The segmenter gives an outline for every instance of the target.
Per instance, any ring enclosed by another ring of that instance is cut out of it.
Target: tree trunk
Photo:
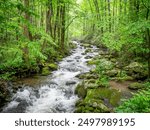
[[[52,2],[53,1],[49,0],[47,4],[48,8],[46,15],[46,33],[50,34],[52,37],[52,23],[51,25],[52,19],[52,12],[53,14],[52,9]]]
[[[24,27],[24,36],[28,39],[32,41],[32,35],[29,30],[28,25],[25,24]],[[24,15],[25,20],[29,23],[30,21],[30,16],[28,12],[26,11]],[[24,4],[25,8],[29,8],[29,0],[24,0]]]
[[[148,77],[150,81],[150,29],[148,27],[146,30],[146,42],[148,46],[149,51],[148,54]],[[147,22],[149,19],[149,13],[150,11],[148,7],[147,9],[146,18]]]
[[[110,0],[108,0],[108,13],[109,19],[108,17],[109,27],[109,32],[111,32],[111,15],[110,4]]]
[[[64,2],[62,7],[61,5],[61,11],[62,9],[61,13],[61,17],[62,21],[60,22],[62,22],[61,29],[61,48],[62,52],[63,52],[65,48],[64,49],[65,39],[65,27],[66,21],[65,17],[66,13],[66,6]]]
[[[55,20],[54,31],[54,35],[53,33],[54,37],[54,41],[56,41],[56,31],[59,30],[59,25],[60,27],[59,23],[60,9],[59,0],[57,0],[57,11]]]

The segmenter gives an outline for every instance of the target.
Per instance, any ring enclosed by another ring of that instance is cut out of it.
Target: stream
[[[17,92],[12,95],[12,98],[10,102],[4,107],[2,112],[7,113],[60,113],[70,113],[74,112],[75,108],[75,103],[78,99],[77,95],[74,94],[74,91],[77,85],[81,80],[75,77],[79,74],[88,72],[95,66],[87,66],[86,62],[94,57],[99,53],[96,51],[98,48],[94,46],[91,46],[92,52],[86,53],[85,52],[86,48],[83,47],[79,42],[75,41],[72,42],[77,45],[77,48],[73,50],[72,51],[71,55],[65,58],[58,64],[59,68],[59,69],[55,71],[50,75],[49,76],[30,79],[24,79],[26,84],[27,82],[29,85],[24,86],[18,90],[17,91]]]

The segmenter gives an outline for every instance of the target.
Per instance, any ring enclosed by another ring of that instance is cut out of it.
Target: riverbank
[[[127,99],[131,98],[133,93],[137,93],[139,89],[140,90],[146,89],[147,85],[144,85],[145,81],[143,80],[146,80],[148,75],[145,70],[144,72],[143,70],[144,66],[137,62],[131,62],[129,65],[121,66],[115,54],[110,53],[108,49],[106,48],[99,48],[99,54],[91,60],[86,63],[89,65],[94,65],[97,67],[96,68],[85,74],[78,75],[77,77],[83,80],[83,82],[78,85],[75,91],[76,93],[80,98],[76,104],[76,108],[75,112],[80,113],[88,113],[95,112],[102,113],[115,112],[115,109],[122,104],[122,100],[120,99]],[[86,51],[90,53],[90,44],[85,43],[87,44],[82,44],[82,46],[86,47]]]

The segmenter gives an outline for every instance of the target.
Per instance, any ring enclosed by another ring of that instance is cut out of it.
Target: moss
[[[110,104],[115,107],[116,106],[119,104],[121,96],[121,93],[118,91],[114,89],[102,88],[99,88],[95,89],[87,89],[87,93],[85,98],[84,99],[77,102],[76,104],[76,108],[77,108],[76,112],[80,112],[84,113],[89,112],[101,113],[110,112],[110,109],[105,105],[109,104],[108,105]],[[108,102],[105,102],[106,101]]]
[[[124,68],[129,76],[132,76],[134,79],[139,80],[143,80],[147,79],[148,75],[147,67],[140,63],[136,62],[133,62],[131,63],[127,66]]]
[[[96,83],[88,83],[90,84],[86,84],[85,87],[88,89],[95,89],[99,87]]]
[[[53,70],[57,70],[58,69],[58,65],[54,63],[49,63],[51,64],[48,64],[49,69],[53,71]]]
[[[61,61],[62,60],[64,56],[60,55],[58,55],[56,59],[58,60],[56,61]]]
[[[76,49],[77,47],[76,43],[75,45],[71,40],[69,43],[69,48],[72,49]]]
[[[119,74],[119,70],[118,69],[114,69],[112,70],[108,70],[106,73],[106,75],[110,77],[114,77],[117,76],[118,72]]]
[[[86,48],[85,53],[89,53],[92,52],[92,49],[87,49]]]
[[[145,88],[145,85],[141,83],[136,82],[131,84],[128,86],[129,89],[136,90]]]
[[[83,47],[87,48],[91,47],[91,44],[85,43],[83,43],[82,46],[85,46]]]
[[[124,81],[133,81],[135,79],[133,77],[129,76],[126,76],[122,77],[116,77],[112,79],[114,79],[121,82]]]
[[[99,60],[91,60],[86,63],[89,65],[95,65],[99,63]]]
[[[41,76],[42,74],[42,76],[46,76],[50,74],[50,72],[49,67],[44,67],[42,70]]]
[[[88,89],[87,95],[85,99],[86,103],[87,102],[91,101],[89,100],[93,101],[90,99],[96,99],[103,100],[107,99],[111,105],[116,106],[117,106],[119,102],[121,97],[121,93],[118,91],[114,89],[103,88],[99,88],[97,89]]]
[[[95,74],[91,73],[87,73],[83,74],[80,74],[75,77],[78,77],[80,79],[88,79],[86,80],[91,79],[97,79],[98,77],[98,75],[94,73]]]
[[[75,113],[82,113],[82,107],[78,107],[74,112]]]
[[[89,83],[93,84],[97,81],[94,79],[89,79],[84,81],[86,82],[84,83],[91,84]]]
[[[80,79],[84,79],[86,75],[87,74],[80,74],[76,76],[76,77]]]
[[[75,90],[75,94],[79,95],[78,96],[78,97],[83,98],[85,98],[87,93],[87,90],[85,89],[83,84],[79,84],[76,88]]]

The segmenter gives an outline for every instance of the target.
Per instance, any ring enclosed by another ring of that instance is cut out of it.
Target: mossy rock
[[[92,99],[104,100],[107,99],[110,104],[115,107],[116,106],[119,104],[121,96],[121,94],[118,90],[114,89],[102,88],[98,88],[96,89],[88,89],[87,91],[87,95],[85,99],[86,102],[88,102]]]
[[[83,99],[81,101],[81,99],[77,101],[75,105],[77,107],[81,106],[85,106],[86,105]]]
[[[140,63],[136,62],[133,62],[128,65],[129,66],[124,67],[124,68],[129,76],[132,76],[134,79],[139,80],[143,80],[147,79],[148,75],[148,72],[147,67]]]
[[[58,69],[58,65],[54,63],[49,63],[51,64],[48,64],[49,69],[53,71],[53,70],[57,70]]]
[[[85,79],[97,79],[98,77],[98,75],[96,74],[92,74],[88,73],[87,75],[86,73]]]
[[[108,70],[106,73],[106,75],[110,77],[114,77],[117,76],[118,72],[119,74],[119,69],[115,69],[111,70]]]
[[[99,61],[100,66],[101,66],[106,70],[110,70],[114,68],[114,63],[113,63],[105,58],[101,59]]]
[[[71,40],[69,43],[70,50],[71,49],[76,49],[77,47],[76,43],[75,45]]]
[[[77,75],[76,77],[80,79],[97,79],[98,77],[98,75],[92,72],[93,73],[86,73]]]
[[[84,83],[89,84],[93,84],[97,81],[94,79],[89,79],[84,81],[86,82]]]
[[[111,58],[110,61],[114,63],[118,62],[117,61],[117,59],[113,58]]]
[[[89,55],[84,58],[86,59],[91,59],[93,57]]]
[[[88,60],[87,65],[97,65],[99,62],[99,60],[93,60],[93,59],[89,61]]]
[[[88,83],[90,84],[85,84],[85,87],[88,89],[95,89],[99,87],[96,83]]]
[[[95,110],[98,110],[93,112],[96,112],[105,113],[109,113],[110,111],[110,110],[107,106],[102,103],[97,104],[95,101],[93,104],[93,108],[94,106]]]
[[[85,43],[83,43],[82,46],[86,48],[90,48],[91,46],[91,44]]]
[[[124,81],[133,81],[135,79],[131,76],[125,76],[121,77],[116,77],[111,79],[114,80],[121,82]]]
[[[75,94],[77,94],[79,98],[85,98],[87,93],[87,90],[85,88],[83,82],[82,84],[78,84],[78,85],[75,90]]]
[[[110,52],[106,51],[101,50],[99,53],[99,55],[109,55],[109,53]]]
[[[92,52],[92,49],[87,49],[86,48],[85,53],[89,53]]]
[[[46,76],[50,74],[51,72],[49,69],[49,67],[46,67],[42,68],[42,73],[41,74],[42,76]]]
[[[145,85],[141,83],[136,82],[131,84],[127,87],[132,90],[144,89],[145,87]]]
[[[85,72],[84,74],[80,74],[76,76],[76,77],[80,79],[84,79],[86,76]]]
[[[75,111],[73,112],[76,113],[82,113],[82,109],[83,111],[84,107],[77,107]]]
[[[85,100],[80,102],[79,104],[78,102],[78,106],[77,104],[75,112],[78,113],[91,113],[98,112],[102,113],[106,112],[110,112],[109,108],[103,104],[104,103],[100,100],[95,99],[91,99],[87,101],[85,101]],[[95,111],[96,110],[98,111]]]
[[[64,57],[65,56],[59,55],[58,54],[57,61],[61,61]]]

